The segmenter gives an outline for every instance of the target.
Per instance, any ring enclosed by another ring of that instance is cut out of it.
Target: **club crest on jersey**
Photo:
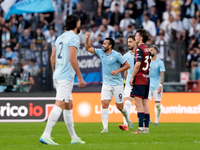
[[[79,43],[77,41],[75,45],[78,47],[79,45]]]
[[[114,57],[110,57],[110,60],[114,59],[112,58]]]

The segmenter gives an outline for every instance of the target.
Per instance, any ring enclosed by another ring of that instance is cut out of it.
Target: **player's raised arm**
[[[95,51],[95,49],[90,45],[89,40],[91,33],[91,31],[88,32],[90,33],[86,33],[85,40],[85,47],[86,51],[90,52],[94,54],[96,54]]]
[[[55,70],[55,64],[56,50],[56,46],[54,46],[50,59],[51,63],[51,66],[54,73]]]

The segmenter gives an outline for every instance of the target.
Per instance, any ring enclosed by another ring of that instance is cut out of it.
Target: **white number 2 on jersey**
[[[149,56],[145,56],[145,61],[144,62],[146,63],[146,67],[143,67],[142,70],[145,71],[148,69],[149,65],[149,58],[151,59],[151,55],[150,58]]]

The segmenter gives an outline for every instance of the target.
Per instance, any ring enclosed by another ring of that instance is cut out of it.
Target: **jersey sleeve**
[[[165,72],[166,71],[165,68],[163,61],[161,61],[160,64],[160,72]]]
[[[123,55],[123,58],[127,60],[127,53]]]
[[[95,47],[95,52],[100,58],[102,50],[103,49],[96,49]]]
[[[138,48],[136,49],[137,53],[137,57],[136,55],[137,59],[137,61],[142,62],[143,57],[143,53],[142,49]]]
[[[72,46],[76,47],[78,50],[80,43],[79,45],[80,41],[78,37],[76,37],[72,38],[69,42],[69,47]]]
[[[119,62],[122,64],[123,64],[128,60],[126,59],[120,54],[116,55],[119,57],[117,57]]]

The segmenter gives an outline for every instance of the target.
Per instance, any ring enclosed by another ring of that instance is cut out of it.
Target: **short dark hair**
[[[127,41],[130,37],[131,38],[135,41],[135,35],[134,34],[130,34],[127,39]]]
[[[192,35],[191,38],[192,40],[196,39],[195,35]]]
[[[97,35],[102,37],[102,35],[100,34]]]
[[[23,68],[23,64],[21,62],[17,62],[15,66],[16,67],[18,67]]]
[[[146,41],[147,41],[149,37],[149,32],[148,34],[147,30],[143,29],[138,29],[136,33],[137,33],[141,34],[139,35],[143,37],[143,42],[146,43]]]
[[[9,57],[10,58],[6,58],[6,60],[12,61],[13,60]]]
[[[106,30],[108,29],[107,26],[108,25],[103,25]]]
[[[68,16],[67,17],[65,21],[65,28],[67,31],[75,29],[76,27],[77,22],[80,20],[79,16],[75,15],[76,14],[72,14]]]
[[[36,29],[41,29],[42,31],[42,26],[38,25]]]
[[[10,29],[5,25],[3,25],[2,28],[6,28],[8,30]]]
[[[109,37],[104,40],[109,40],[109,45],[111,45],[113,50],[115,43],[113,39]]]
[[[54,26],[53,25],[49,25],[48,28],[50,30],[54,30]]]
[[[81,27],[81,29],[86,29],[86,26],[83,24]]]
[[[146,14],[143,15],[146,16],[149,18],[150,18],[150,14],[146,13]]]
[[[115,6],[119,6],[118,3],[115,3]]]
[[[132,25],[130,23],[127,28],[132,28]]]
[[[190,51],[195,50],[193,48],[193,47],[188,50]]]
[[[91,27],[92,28],[97,27],[97,25],[96,24],[92,24]]]

